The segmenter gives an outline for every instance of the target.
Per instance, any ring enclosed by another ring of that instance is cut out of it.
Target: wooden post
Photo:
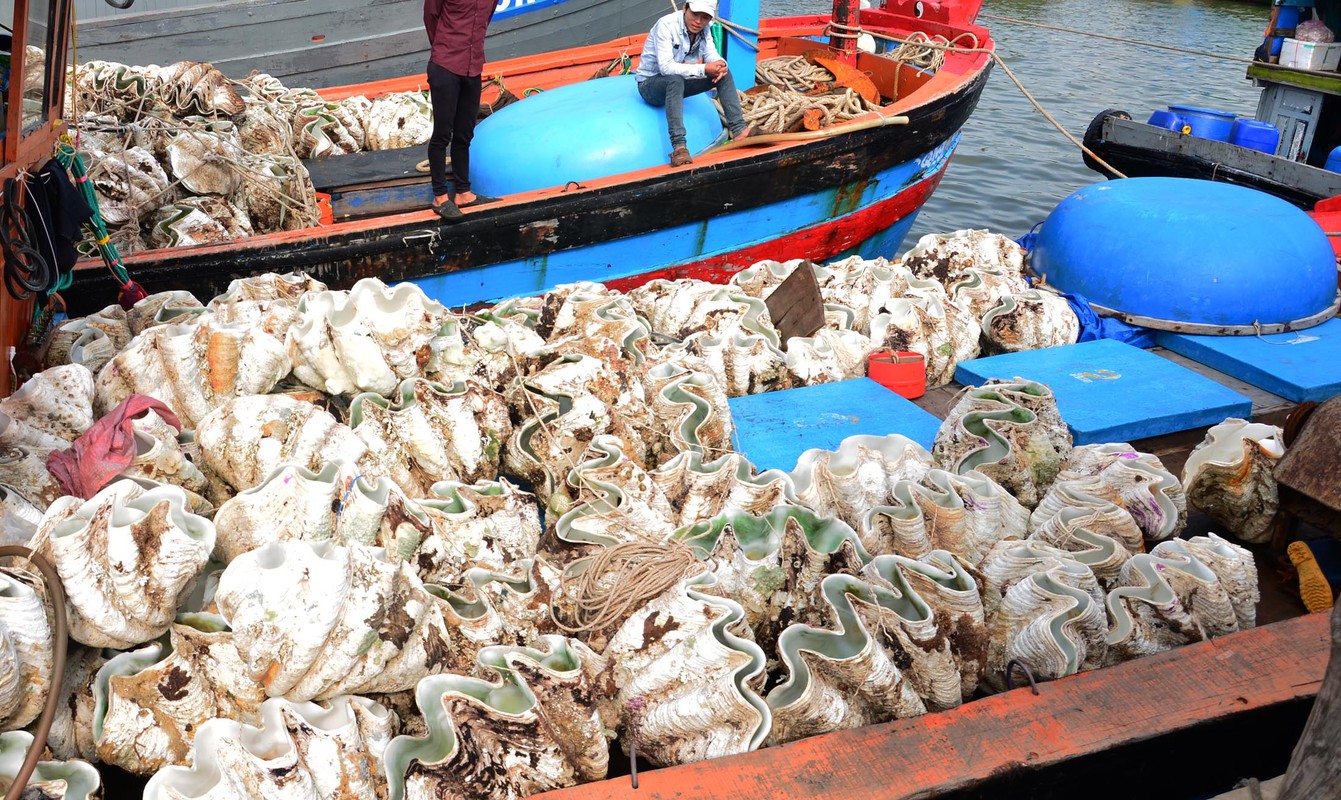
[[[854,29],[858,26],[860,7],[860,0],[834,0],[831,19],[834,26],[830,36],[830,47],[839,53],[840,60],[847,65],[855,67],[858,55],[856,34]]]
[[[1313,708],[1299,741],[1295,748],[1277,800],[1341,800],[1341,610],[1333,609],[1331,617],[1331,647],[1330,662]]]

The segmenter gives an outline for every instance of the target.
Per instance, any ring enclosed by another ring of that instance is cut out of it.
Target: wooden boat
[[[1246,77],[1262,90],[1255,116],[1262,130],[1279,132],[1278,143],[1264,147],[1270,152],[1184,133],[1178,124],[1175,129],[1134,121],[1130,113],[1114,109],[1103,111],[1092,120],[1083,139],[1086,146],[1108,166],[1085,154],[1085,165],[1108,178],[1117,177],[1113,170],[1129,177],[1162,176],[1196,178],[1233,183],[1268,192],[1308,210],[1319,201],[1341,193],[1341,172],[1325,169],[1332,151],[1341,145],[1341,131],[1332,121],[1341,110],[1341,74],[1261,60],[1249,65]],[[1279,5],[1273,9],[1266,42],[1259,51],[1259,58],[1277,58],[1266,55],[1273,49],[1279,52],[1281,33],[1293,34],[1293,28],[1277,28]]]
[[[210,62],[229,76],[241,78],[253,70],[269,73],[291,85],[327,86],[382,79],[422,71],[428,59],[421,0],[228,0],[206,3],[195,0],[133,0],[125,10],[101,0],[75,0],[79,61],[102,60],[138,64],[165,64],[185,58]],[[589,45],[648,30],[668,6],[659,0],[499,0],[485,45],[490,60],[510,59],[556,49]]]
[[[304,269],[333,287],[346,287],[364,276],[418,283],[429,295],[454,305],[534,293],[574,280],[634,282],[669,276],[722,276],[764,257],[825,259],[846,252],[892,256],[918,211],[943,177],[964,124],[975,107],[990,71],[992,42],[987,30],[972,23],[979,0],[925,4],[893,0],[885,8],[860,11],[861,26],[879,35],[901,40],[917,32],[976,41],[979,47],[949,51],[935,74],[850,47],[857,69],[870,73],[886,103],[861,117],[814,132],[761,137],[745,148],[721,149],[697,156],[691,169],[673,169],[666,165],[515,194],[501,203],[468,210],[465,220],[448,228],[429,210],[426,176],[413,172],[423,148],[331,159],[323,168],[338,174],[318,181],[336,205],[353,197],[367,217],[338,220],[330,226],[260,236],[218,245],[139,252],[125,258],[126,267],[149,292],[182,287],[210,297],[241,274]],[[508,86],[547,89],[585,80],[620,56],[641,53],[643,36],[486,65],[486,74],[501,75]],[[798,54],[814,48],[832,20],[827,15],[764,20],[758,42],[758,58]],[[81,290],[69,299],[75,312],[101,307],[115,295],[115,284],[95,263],[78,270]],[[327,98],[419,88],[423,77],[416,76],[326,90]],[[753,74],[753,50],[728,44],[728,61],[745,57]]]

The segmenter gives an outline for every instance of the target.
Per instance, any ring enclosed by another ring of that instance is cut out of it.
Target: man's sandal
[[[692,158],[686,146],[681,145],[675,147],[670,155],[670,166],[675,167],[680,167],[692,164]]]

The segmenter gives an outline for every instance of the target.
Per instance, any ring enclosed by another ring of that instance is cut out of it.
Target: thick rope
[[[585,633],[605,630],[623,622],[632,613],[694,573],[702,570],[704,566],[691,548],[678,542],[659,544],[644,542],[626,542],[607,547],[588,562],[585,569],[575,577],[564,575],[561,592],[574,598],[573,625],[568,625],[556,618],[555,623],[568,633]]]

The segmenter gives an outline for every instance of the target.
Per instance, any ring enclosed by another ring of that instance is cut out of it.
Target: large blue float
[[[1149,177],[1097,183],[1069,195],[1049,214],[1031,252],[1032,270],[1063,290],[1082,294],[1094,305],[1117,312],[1133,323],[1164,329],[1206,333],[1250,333],[1304,327],[1325,321],[1337,305],[1337,270],[1334,254],[1323,231],[1307,214],[1285,201],[1259,191],[1223,183],[1179,178]]]
[[[576,181],[581,182],[668,164],[671,148],[664,109],[643,102],[633,75],[602,78],[565,86],[538,94],[504,107],[478,124],[471,148],[472,189],[487,195],[505,196]],[[696,155],[713,144],[723,129],[716,107],[707,94],[685,98],[684,115],[688,150]]]

